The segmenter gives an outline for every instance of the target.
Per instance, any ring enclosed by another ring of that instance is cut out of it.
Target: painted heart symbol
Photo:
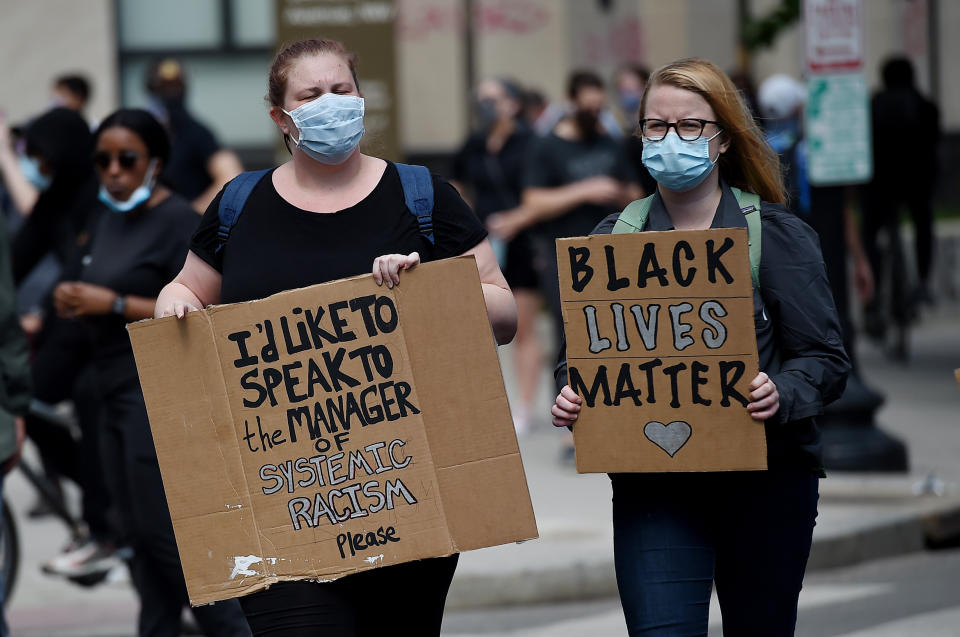
[[[673,421],[666,425],[657,421],[651,421],[644,426],[644,434],[646,438],[659,447],[672,457],[683,447],[692,435],[692,427],[685,421]]]

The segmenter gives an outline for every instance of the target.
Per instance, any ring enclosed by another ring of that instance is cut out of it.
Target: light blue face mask
[[[156,177],[154,173],[157,165],[157,159],[155,158],[149,162],[144,181],[130,196],[126,201],[120,201],[111,196],[103,184],[98,191],[98,198],[114,212],[120,214],[128,212],[136,208],[148,200],[152,194],[153,189],[156,181]]]
[[[41,192],[49,188],[52,182],[52,178],[40,172],[39,161],[35,158],[25,155],[19,155],[18,161],[21,172],[28,181]]]
[[[661,141],[656,142],[643,140],[642,163],[659,184],[671,191],[681,192],[692,189],[704,181],[714,168],[716,160],[710,160],[709,141],[721,133],[719,132],[709,138],[702,137],[694,141],[683,141],[674,131],[670,131]]]
[[[357,147],[364,133],[363,118],[365,110],[364,99],[356,96],[327,93],[291,111],[282,111],[292,118],[298,132],[296,146],[316,161],[331,165],[341,164],[352,154]]]

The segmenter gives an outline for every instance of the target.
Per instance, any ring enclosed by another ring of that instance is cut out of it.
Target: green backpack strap
[[[762,253],[761,208],[761,200],[758,194],[745,192],[738,188],[730,187],[747,222],[748,235],[749,258],[753,283],[759,289],[760,285],[759,278],[759,269]]]
[[[755,286],[759,289],[759,269],[762,251],[761,217],[760,212],[761,200],[758,195],[732,187],[731,189],[746,220],[748,232],[749,257],[751,272],[751,277]],[[653,195],[633,201],[622,211],[613,228],[612,234],[632,233],[641,231],[647,220],[652,203]]]
[[[620,214],[612,230],[612,234],[620,234],[636,232],[640,232],[647,220],[652,202],[653,194],[642,199],[636,200],[630,203]]]

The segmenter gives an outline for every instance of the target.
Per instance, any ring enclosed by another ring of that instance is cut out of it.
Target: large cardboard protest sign
[[[650,232],[563,239],[557,240],[559,275],[570,385],[584,401],[574,428],[577,467],[579,472],[652,472],[766,469],[766,444],[763,426],[752,419],[746,410],[750,384],[758,369],[747,233],[743,228],[699,231]]]
[[[247,594],[281,580],[307,579],[330,580],[361,570],[537,537],[535,522],[474,259],[469,257],[422,265],[402,274],[399,287],[377,286],[369,275],[278,294],[260,301],[211,307],[184,317],[141,322],[129,327],[191,602],[200,604]]]

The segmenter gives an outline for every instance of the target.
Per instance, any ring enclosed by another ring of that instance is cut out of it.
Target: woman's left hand
[[[54,305],[59,316],[63,318],[74,318],[92,315],[104,315],[112,312],[112,307],[117,295],[114,291],[104,287],[81,282],[63,282],[56,287],[53,297]]]
[[[763,421],[773,416],[779,410],[779,394],[775,383],[762,371],[749,385],[750,392],[749,397],[751,402],[747,405],[747,409],[753,419],[759,421]]]
[[[372,271],[374,279],[378,285],[386,284],[389,289],[395,285],[399,284],[399,271],[408,269],[415,266],[420,263],[420,257],[417,252],[413,252],[408,255],[396,254],[390,254],[377,257],[374,261]]]

